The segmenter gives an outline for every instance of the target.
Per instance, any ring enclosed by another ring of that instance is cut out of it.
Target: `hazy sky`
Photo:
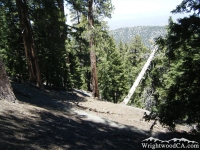
[[[158,26],[167,25],[169,17],[172,16],[174,20],[182,16],[178,14],[175,15],[171,13],[172,10],[176,8],[176,6],[182,2],[182,0],[112,0],[112,4],[114,5],[115,9],[111,19],[105,19],[107,20],[111,30],[123,27],[130,27],[143,25],[144,26],[156,25]]]

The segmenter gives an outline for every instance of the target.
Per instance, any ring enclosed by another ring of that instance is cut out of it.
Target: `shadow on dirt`
[[[36,111],[30,110],[32,115],[33,116],[28,116],[21,114],[16,114],[15,111],[4,111],[0,116],[0,149],[5,150],[16,150],[21,149],[32,150],[53,149],[51,150],[63,149],[74,150],[78,149],[85,150],[99,150],[103,149],[114,150],[122,150],[143,149],[141,145],[141,141],[153,135],[148,132],[142,131],[137,129],[137,128],[126,126],[123,128],[112,127],[104,123],[99,123],[91,121],[84,120],[84,116],[81,116],[74,113],[69,113],[72,107],[71,103],[76,103],[80,101],[84,101],[84,99],[72,93],[62,93],[57,91],[39,90],[36,88],[27,87],[23,84],[13,84],[13,88],[18,99],[20,103],[28,103],[31,105],[35,105],[42,108],[46,108],[47,110],[40,111]],[[192,141],[193,137],[187,135],[175,133],[170,134],[158,133],[153,136],[162,140],[169,140],[176,137],[177,138],[185,137]]]
[[[12,84],[13,90],[17,99],[20,101],[18,102],[23,102],[27,103],[40,107],[48,109],[59,110],[59,111],[69,109],[74,105],[79,102],[81,101],[85,101],[86,100],[82,97],[79,97],[76,93],[72,91],[70,92],[63,91],[49,90],[46,89],[42,90],[34,86],[29,83],[24,83],[22,84],[14,82]]]
[[[129,127],[122,129],[116,128],[108,126],[104,124],[91,122],[92,121],[83,121],[79,116],[70,117],[66,115],[56,114],[47,112],[37,112],[38,117],[25,117],[27,116],[20,117],[16,116],[14,112],[6,112],[2,115],[0,115],[0,148],[3,150],[20,150],[24,149],[29,150],[54,149],[63,149],[74,150],[79,149],[84,150],[88,149],[95,150],[107,149],[108,150],[114,149],[118,150],[127,149],[125,150],[138,149],[142,149],[141,145],[141,141],[149,137],[150,136],[141,130],[141,133],[132,131]],[[179,138],[183,136],[180,134],[166,134],[158,134],[156,138],[160,138],[163,140],[168,140],[174,138],[174,137]],[[137,128],[134,129],[137,130]]]
[[[39,112],[39,118],[32,117],[27,118],[26,116],[20,117],[16,116],[14,112],[6,112],[0,116],[0,147],[5,150],[22,149],[67,149],[71,150],[82,149],[82,150],[89,149],[93,150],[108,149],[141,149],[141,141],[147,137],[146,135],[132,131],[127,128],[121,129],[110,127],[100,123],[96,123],[89,121],[85,121],[76,116],[73,118],[66,115],[56,115],[52,113],[46,112]]]

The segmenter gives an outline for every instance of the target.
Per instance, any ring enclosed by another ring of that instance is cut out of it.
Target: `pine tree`
[[[67,48],[66,44],[67,40],[67,27],[65,24],[64,5],[63,7],[64,4],[62,0],[56,1],[52,0],[48,1],[38,1],[36,0],[35,3],[30,3],[31,8],[32,18],[31,18],[33,22],[32,24],[34,31],[35,35],[35,39],[38,50],[38,56],[40,61],[39,62],[41,69],[42,79],[45,83],[48,87],[49,86],[60,89],[61,88],[65,88],[67,85],[69,81],[68,76],[69,71],[68,66],[69,62],[68,61],[68,54],[66,48]]]
[[[24,46],[27,62],[29,70],[29,78],[31,82],[32,82],[41,88],[43,87],[41,77],[38,61],[36,52],[36,48],[35,46],[33,33],[30,22],[29,17],[28,6],[26,2],[26,0],[22,1],[23,0],[16,0],[16,4],[18,9],[18,13],[21,27],[22,35]]]
[[[19,19],[17,13],[17,8],[15,4],[14,0],[12,1],[6,1],[1,3],[0,10],[0,25],[1,23],[0,30],[0,54],[5,64],[6,68],[6,70],[9,76],[16,78],[20,80],[28,80],[28,73],[27,66],[23,44],[23,41],[21,35],[21,30],[19,24]]]
[[[107,37],[103,43],[104,43],[102,49],[103,50],[99,56],[98,54],[100,62],[99,63],[98,68],[100,76],[99,75],[100,85],[100,90],[101,98],[115,103],[121,102],[127,89],[127,77],[125,73],[125,65],[123,62],[122,58],[120,57],[120,53],[115,44],[113,38],[109,37]]]
[[[126,67],[126,71],[128,75],[128,76],[129,84],[128,82],[129,89],[130,89],[143,67],[147,60],[149,55],[149,51],[144,45],[142,41],[140,36],[138,35],[136,35],[130,42],[128,47],[129,47],[127,52],[126,53],[125,61]],[[141,86],[140,85],[133,96],[132,95],[131,102],[132,104],[138,107],[143,107],[143,102],[141,99],[142,94],[143,90],[143,87]]]
[[[93,37],[94,39],[95,22],[99,20],[100,16],[107,17],[111,17],[111,13],[113,9],[113,7],[110,0],[97,1],[91,0],[86,0],[88,1],[84,1],[83,7],[85,7],[85,9],[82,9],[84,12],[87,12],[88,24],[88,39],[90,47],[90,59],[91,73],[92,91],[94,97],[99,97],[98,82],[98,77],[96,65],[97,65],[95,49],[94,48],[95,43]],[[88,10],[86,11],[83,10]]]
[[[90,64],[89,57],[89,47],[90,37],[93,37],[93,46],[95,54],[97,58],[98,48],[101,43],[98,40],[97,35],[108,37],[107,31],[104,31],[104,27],[100,28],[101,16],[109,17],[113,8],[110,0],[100,1],[92,1],[94,5],[91,8],[93,9],[91,17],[93,21],[93,26],[91,31],[88,30],[88,21],[86,16],[88,16],[88,0],[80,1],[76,1],[70,0],[65,2],[71,6],[72,10],[77,13],[74,17],[77,21],[78,24],[71,26],[65,24],[64,5],[64,0],[54,0],[44,1],[37,0],[31,1],[13,0],[11,1],[1,1],[1,13],[0,20],[2,24],[0,33],[1,37],[0,46],[0,54],[5,62],[9,75],[13,76],[17,76],[25,80],[27,80],[29,76],[32,82],[39,84],[37,80],[39,80],[39,72],[41,72],[41,79],[40,83],[45,83],[45,85],[57,88],[77,88],[82,87],[90,89],[91,77],[91,69],[89,69]],[[98,31],[101,31],[98,35]],[[37,61],[37,56],[38,58],[38,64]],[[103,34],[103,32],[107,33]]]
[[[79,4],[78,2],[78,6],[77,6],[73,4],[73,8],[71,10],[70,16],[71,16],[73,24],[73,27],[75,27],[75,32],[72,32],[71,34],[73,38],[72,43],[73,41],[72,47],[73,51],[75,51],[77,58],[78,56],[78,61],[77,61],[80,65],[78,70],[79,70],[81,74],[79,76],[77,73],[77,77],[81,77],[76,79],[77,81],[79,80],[80,85],[82,89],[86,90],[91,91],[90,81],[91,79],[91,75],[89,65],[90,67],[89,56],[89,50],[88,52],[89,46],[89,42],[84,38],[84,34],[85,32],[88,28],[87,18],[84,15],[79,8],[80,8]]]
[[[162,124],[168,125],[173,130],[177,122],[181,122],[185,121],[190,124],[193,123],[200,123],[200,99],[199,95],[200,89],[199,85],[200,81],[200,58],[199,43],[200,38],[199,36],[200,34],[199,1],[188,0],[184,0],[173,12],[175,13],[180,12],[189,12],[194,11],[192,16],[179,19],[177,23],[173,22],[172,19],[169,20],[168,33],[165,38],[161,38],[156,42],[159,44],[160,48],[164,48],[164,53],[166,57],[167,63],[163,63],[163,66],[160,68],[164,68],[162,74],[160,74],[160,79],[162,83],[162,86],[158,86],[158,98],[159,102],[155,110],[154,109],[149,117],[148,115],[148,119],[155,119],[155,117],[159,117]],[[158,69],[160,66],[154,66]]]

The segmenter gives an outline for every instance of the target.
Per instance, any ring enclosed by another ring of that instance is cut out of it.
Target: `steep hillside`
[[[140,35],[142,39],[142,40],[147,47],[150,47],[151,45],[151,41],[153,41],[153,39],[160,36],[164,36],[166,33],[166,27],[164,26],[138,26],[134,27],[131,27],[121,28],[114,30],[111,31],[111,36],[112,34],[117,43],[121,42],[120,41],[120,40],[124,43],[130,42],[132,38],[136,35]]]
[[[177,132],[170,132],[159,124],[158,121],[156,125],[153,121],[147,122],[143,119],[144,112],[148,112],[144,110],[133,107],[93,99],[88,92],[80,90],[64,91],[58,91],[51,89],[45,89],[41,90],[28,82],[20,83],[13,82],[12,85],[14,92],[18,100],[18,103],[11,103],[4,100],[0,100],[0,150],[19,150],[23,149],[32,150],[86,150],[90,149],[95,150],[120,150],[124,149],[129,150],[138,149],[142,149],[141,141],[150,137],[158,138],[164,140],[168,140],[174,138],[186,138],[190,140],[199,142],[198,137],[191,134],[187,134],[189,131],[187,126],[181,126],[177,128]],[[152,126],[153,130],[149,130]]]

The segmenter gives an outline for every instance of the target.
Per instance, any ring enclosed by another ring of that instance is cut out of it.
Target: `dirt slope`
[[[0,100],[0,149],[4,150],[23,149],[39,150],[46,149],[58,150],[67,149],[71,150],[82,149],[80,150],[91,149],[97,150],[104,149],[142,149],[141,145],[141,141],[151,136],[152,136],[162,139],[170,139],[174,137],[186,137],[189,139],[195,138],[191,135],[175,133],[170,133],[159,125],[155,126],[153,134],[149,129],[153,122],[145,122],[142,118],[144,110],[123,105],[100,101],[93,99],[82,93],[77,91],[69,92],[50,90],[40,90],[28,83],[24,84],[12,83],[13,88],[18,100],[18,103],[10,103],[4,100]]]

